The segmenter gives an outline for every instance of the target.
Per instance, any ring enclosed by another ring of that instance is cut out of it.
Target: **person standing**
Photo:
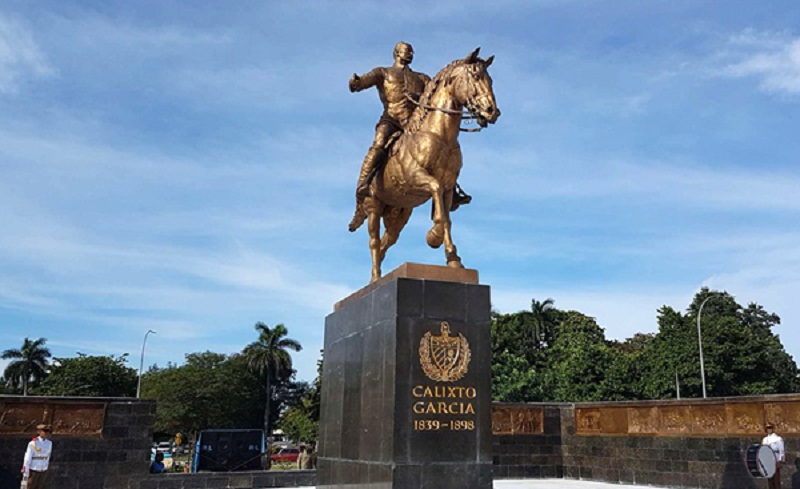
[[[781,466],[785,461],[785,451],[784,442],[782,438],[774,432],[774,425],[768,422],[765,426],[765,431],[767,435],[762,440],[762,445],[769,446],[774,453],[776,458],[776,470],[774,475],[768,479],[768,485],[769,489],[781,489],[780,470]]]
[[[310,463],[309,457],[307,453],[305,444],[299,447],[299,454],[297,460],[297,468],[301,470],[309,468]]]
[[[47,487],[48,479],[48,472],[49,464],[52,452],[52,441],[50,440],[51,428],[49,425],[41,424],[37,426],[37,432],[38,436],[32,439],[28,444],[25,454],[22,468],[23,478],[27,480],[27,489],[43,489]]]
[[[313,443],[308,446],[307,451],[309,462],[308,469],[316,469],[317,463],[317,456],[314,443]]]
[[[160,474],[166,472],[164,461],[164,454],[160,452],[154,453],[154,459],[150,467],[149,473],[154,474]]]

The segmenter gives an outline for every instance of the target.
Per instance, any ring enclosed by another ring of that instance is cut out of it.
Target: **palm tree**
[[[533,315],[534,339],[536,345],[539,345],[541,340],[546,318],[549,312],[555,309],[554,305],[554,301],[552,298],[548,298],[543,301],[537,301],[536,299],[532,299],[531,304],[531,310]]]
[[[46,338],[39,338],[38,340],[32,341],[26,337],[20,349],[8,349],[4,351],[0,357],[5,360],[12,359],[4,371],[4,376],[10,386],[17,388],[22,385],[24,397],[28,395],[28,385],[31,380],[37,382],[43,379],[47,373],[46,371],[48,360],[51,356],[49,349],[43,346],[46,342]]]
[[[255,329],[259,335],[258,340],[248,345],[243,351],[249,369],[258,375],[264,377],[267,396],[265,405],[264,418],[264,428],[267,436],[271,436],[270,425],[270,404],[272,397],[272,381],[287,376],[292,370],[292,361],[288,350],[300,351],[302,348],[299,342],[290,338],[285,338],[288,332],[284,324],[279,324],[272,328],[261,322],[255,323]]]

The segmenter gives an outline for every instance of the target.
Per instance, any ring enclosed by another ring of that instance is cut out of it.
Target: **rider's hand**
[[[354,92],[360,89],[360,77],[356,74],[354,73],[351,77],[349,81],[349,88],[351,92]]]

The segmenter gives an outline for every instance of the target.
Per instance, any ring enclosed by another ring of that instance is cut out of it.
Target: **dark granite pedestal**
[[[336,309],[326,320],[317,486],[321,488],[488,489],[492,487],[490,299],[488,286],[478,285],[476,271],[406,264],[377,283],[369,286],[337,304]]]

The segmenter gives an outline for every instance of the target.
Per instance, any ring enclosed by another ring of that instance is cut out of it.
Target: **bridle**
[[[404,87],[404,95],[406,99],[418,107],[420,107],[426,110],[438,111],[450,115],[459,115],[462,121],[466,121],[467,125],[478,119],[478,117],[472,110],[468,109],[456,110],[422,104],[410,96],[405,86]],[[472,128],[461,128],[460,126],[459,131],[464,132],[479,132],[484,129],[484,127]],[[470,86],[473,90],[473,96],[477,92],[470,81]],[[469,104],[465,104],[467,107]],[[469,73],[467,76],[470,77]]]

